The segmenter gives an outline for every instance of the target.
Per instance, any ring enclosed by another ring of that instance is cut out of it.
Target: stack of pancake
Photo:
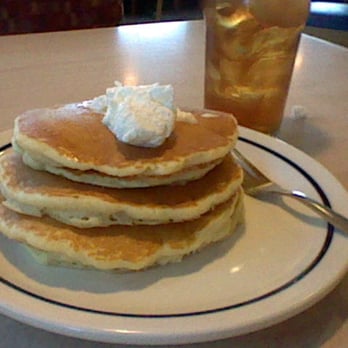
[[[86,103],[76,103],[54,108],[31,110],[16,118],[12,143],[13,149],[5,151],[0,157],[0,187],[2,195],[0,209],[0,231],[8,237],[23,243],[39,261],[47,263],[109,270],[113,269],[138,270],[157,264],[180,261],[182,257],[230,235],[243,218],[242,170],[234,161],[230,153],[237,140],[237,125],[232,115],[201,110],[189,110],[194,116],[193,121],[176,120],[174,133],[158,148],[145,148],[121,143],[102,122],[103,115],[92,111]]]

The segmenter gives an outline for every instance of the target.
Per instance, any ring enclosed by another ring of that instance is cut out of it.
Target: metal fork
[[[291,197],[302,203],[311,209],[325,220],[342,231],[348,233],[348,219],[342,215],[334,211],[330,208],[306,196],[306,194],[297,190],[286,190],[274,182],[266,176],[247,159],[241,152],[234,148],[233,152],[237,161],[242,167],[244,170],[244,178],[242,186],[246,194],[256,197],[262,198],[262,196],[274,195],[278,195]]]

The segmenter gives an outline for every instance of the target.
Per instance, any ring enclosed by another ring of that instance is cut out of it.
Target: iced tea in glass
[[[205,108],[230,112],[234,114],[241,125],[269,134],[274,134],[280,126],[287,96],[300,36],[306,22],[309,11],[310,0],[206,0],[204,8],[206,21],[206,59],[205,82]]]

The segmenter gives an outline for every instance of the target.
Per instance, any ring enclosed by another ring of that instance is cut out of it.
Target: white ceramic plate
[[[292,200],[280,201],[281,205],[246,197],[246,223],[230,239],[212,246],[198,254],[186,258],[182,263],[151,269],[143,272],[122,274],[82,270],[74,270],[42,266],[35,263],[19,244],[0,237],[0,309],[2,313],[28,324],[51,331],[67,335],[99,341],[136,344],[156,344],[187,343],[212,340],[243,334],[275,324],[304,310],[326,295],[341,280],[348,268],[348,238],[338,233],[308,210]],[[329,172],[308,156],[279,140],[242,128],[238,147],[266,172],[285,187],[295,187],[347,214],[348,194]]]

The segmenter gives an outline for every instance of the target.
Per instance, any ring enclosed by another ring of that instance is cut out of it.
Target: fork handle
[[[334,226],[338,228],[343,232],[348,233],[348,219],[342,215],[334,211],[330,208],[308,197],[303,193],[299,191],[273,191],[273,193],[277,193],[294,198],[308,207]]]

